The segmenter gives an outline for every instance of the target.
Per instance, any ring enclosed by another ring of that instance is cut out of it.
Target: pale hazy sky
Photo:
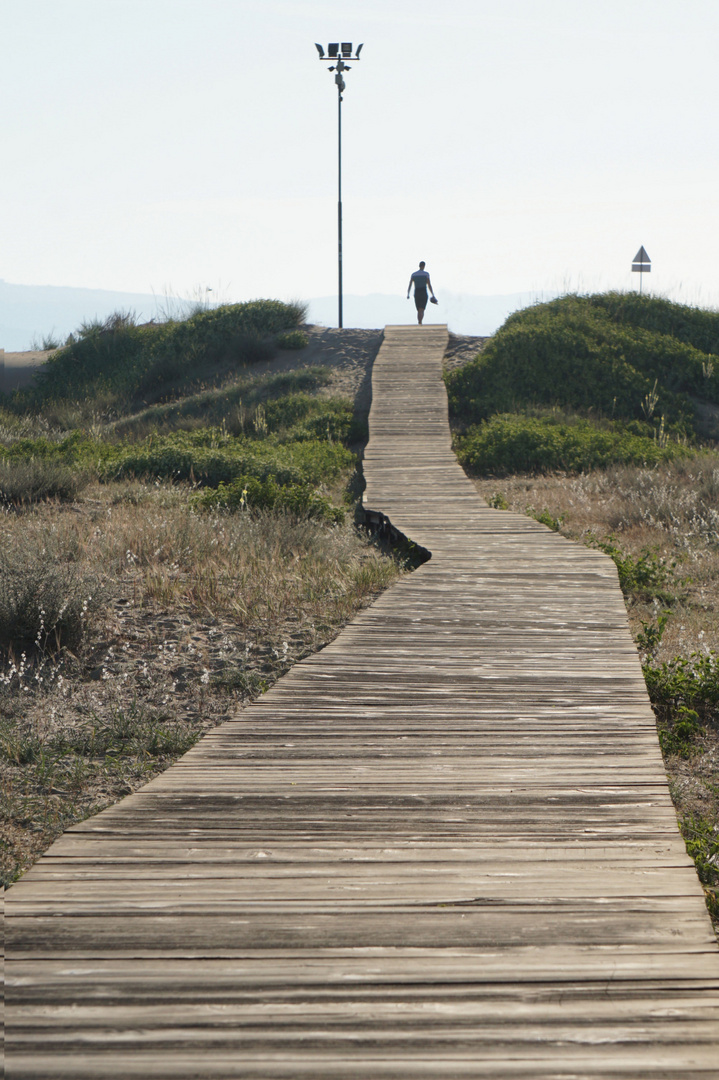
[[[476,294],[634,287],[631,258],[642,243],[653,260],[652,288],[681,300],[719,306],[717,231],[719,2],[711,0],[327,0],[0,0],[4,45],[0,75],[3,85],[0,277],[11,282],[189,294],[208,285],[227,299],[322,296],[336,289],[336,90],[312,43],[339,40],[364,41],[362,60],[349,72],[343,110],[346,293],[402,293],[418,259],[426,259],[436,288]]]

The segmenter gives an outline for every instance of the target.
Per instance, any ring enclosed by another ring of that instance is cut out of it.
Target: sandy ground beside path
[[[383,329],[329,328],[305,325],[303,329],[310,339],[307,347],[297,351],[282,351],[269,362],[251,366],[252,375],[272,374],[304,367],[321,366],[331,371],[331,382],[322,392],[329,396],[341,395],[352,399],[358,411],[368,411],[371,401],[371,378],[372,366],[383,339]],[[450,341],[445,357],[445,369],[453,370],[474,359],[488,338],[476,336],[457,335],[450,333]]]
[[[329,369],[332,380],[321,392],[328,396],[345,396],[353,400],[358,411],[368,411],[371,401],[371,376],[372,366],[383,339],[383,329],[345,329],[306,326],[302,328],[309,338],[309,344],[305,349],[289,352],[283,351],[266,365],[253,365],[252,374],[263,374],[263,367],[270,373],[307,367],[320,366]]]
[[[6,352],[0,348],[0,392],[10,393],[14,390],[28,385],[36,371],[47,359],[53,351],[42,351]]]
[[[444,371],[452,371],[462,366],[475,358],[490,338],[486,336],[474,336],[453,334],[450,330],[449,343],[444,358]]]

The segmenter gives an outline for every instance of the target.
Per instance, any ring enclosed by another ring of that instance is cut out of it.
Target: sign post
[[[642,245],[634,258],[632,264],[632,272],[638,272],[640,275],[640,284],[639,293],[642,294],[642,281],[644,272],[651,273],[651,261]]]

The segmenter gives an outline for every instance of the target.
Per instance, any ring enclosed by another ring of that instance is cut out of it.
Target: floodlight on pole
[[[359,60],[363,44],[358,45],[354,57],[352,53],[352,43],[344,42],[328,43],[326,55],[323,45],[315,43],[320,61],[328,59],[336,61],[328,70],[335,73],[334,81],[338,90],[338,324],[339,328],[343,328],[343,265],[342,242],[342,116],[341,108],[343,99],[342,94],[346,88],[343,73],[350,70],[347,60],[354,62]]]

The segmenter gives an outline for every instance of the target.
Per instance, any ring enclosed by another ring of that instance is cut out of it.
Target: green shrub
[[[0,459],[5,463],[11,464],[30,461],[41,462],[48,464],[83,465],[90,467],[107,451],[109,445],[89,437],[84,431],[74,431],[62,438],[54,441],[44,436],[36,438],[18,438],[10,445],[0,449]]]
[[[196,482],[206,486],[215,486],[244,475],[260,480],[272,478],[281,485],[304,483],[315,484],[333,479],[354,464],[354,456],[341,445],[314,441],[280,443],[229,437],[224,442],[219,435],[214,446],[204,441],[205,432],[187,432],[148,440],[140,446],[110,447],[98,470],[102,479],[155,477]]]
[[[314,485],[332,480],[354,466],[355,456],[342,445],[311,438],[281,441],[274,438],[256,439],[230,436],[223,428],[202,428],[192,431],[180,431],[157,436],[150,435],[139,443],[126,442],[109,444],[76,432],[56,444],[44,439],[18,441],[5,450],[5,461],[14,461],[29,457],[79,466],[107,481],[124,478],[155,478],[181,480],[212,486],[245,475],[264,480],[271,476],[280,484],[308,483]]]
[[[280,348],[286,350],[300,350],[306,347],[309,343],[309,337],[304,331],[297,329],[280,334],[276,342]]]
[[[614,292],[593,295],[586,298],[591,305],[604,311],[612,320],[673,337],[706,353],[719,355],[719,312],[677,303],[658,297],[642,295],[632,291],[626,293]]]
[[[141,356],[162,332],[161,326],[136,327],[118,322],[115,326],[82,327],[78,338],[70,345],[55,352],[39,370],[31,386],[15,395],[14,401],[17,407],[39,412],[45,404],[95,398],[101,391],[105,396],[110,390],[115,396],[130,392],[133,382],[137,383]]]
[[[354,431],[354,421],[352,405],[348,399],[315,397],[305,393],[296,393],[266,402],[263,408],[268,433],[281,433],[286,439],[341,441],[348,439]]]
[[[704,312],[691,317],[683,306],[647,298],[639,304],[616,292],[592,297],[568,296],[512,314],[475,360],[446,375],[451,414],[460,423],[473,424],[496,413],[513,412],[531,405],[558,406],[616,419],[641,420],[664,415],[671,432],[689,434],[693,433],[694,409],[690,394],[711,402],[719,403],[719,365],[715,351],[719,333],[719,313]]]
[[[662,752],[666,755],[675,755],[685,758],[690,757],[695,750],[696,739],[701,733],[698,714],[693,710],[680,706],[667,726],[659,726],[658,735]]]
[[[307,517],[337,524],[344,520],[344,510],[333,505],[329,499],[322,495],[308,483],[279,484],[271,477],[262,480],[249,476],[234,479],[228,483],[220,483],[217,488],[207,490],[196,496],[193,501],[196,506],[203,509],[236,511],[243,510],[284,510],[297,517]]]
[[[654,657],[658,651],[666,628],[670,613],[669,611],[664,611],[657,615],[655,622],[641,620],[642,630],[636,634],[636,645],[649,657]]]
[[[643,671],[650,698],[660,721],[667,723],[679,716],[682,709],[689,709],[696,713],[701,721],[716,723],[719,719],[719,655],[713,652],[704,654],[694,653],[688,658],[676,657],[657,666],[649,659],[643,664]]]
[[[686,843],[687,853],[695,862],[700,880],[705,885],[714,886],[719,885],[719,836],[712,822],[693,814],[682,819],[680,826]],[[719,898],[714,890],[706,890],[706,900],[712,917],[716,919],[719,915]]]
[[[650,464],[690,455],[690,449],[675,442],[667,442],[662,446],[659,440],[627,430],[626,426],[615,422],[599,426],[586,419],[575,417],[569,422],[563,422],[552,416],[533,416],[509,413],[501,413],[455,437],[455,449],[460,462],[471,474],[500,476],[518,472],[537,473],[553,471],[580,472],[612,464]]]
[[[671,584],[674,564],[669,564],[653,549],[644,549],[637,558],[619,548],[616,538],[612,536],[602,541],[593,540],[593,545],[612,558],[617,568],[620,586],[625,596],[631,596],[647,600],[657,598],[669,603],[673,598],[666,588]]]
[[[551,529],[552,531],[559,532],[561,528],[564,518],[562,517],[554,518],[546,508],[540,512],[535,512],[531,507],[527,507],[527,514],[535,520]]]

